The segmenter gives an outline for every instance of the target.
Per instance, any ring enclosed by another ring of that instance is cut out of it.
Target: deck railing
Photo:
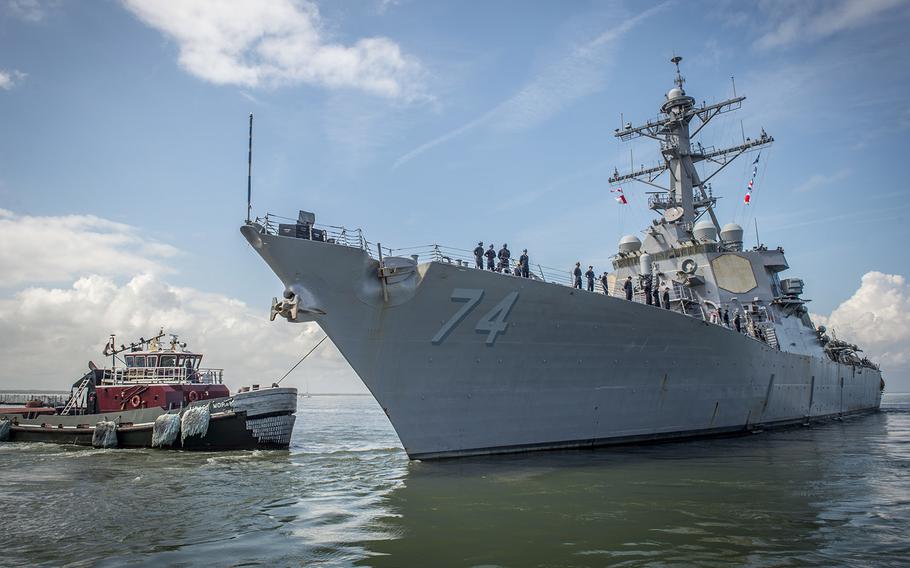
[[[341,226],[327,225],[316,223],[309,226],[322,232],[323,238],[319,239],[330,243],[362,249],[372,254],[370,244],[364,237],[362,228],[351,229]],[[264,229],[267,234],[278,235],[280,224],[296,224],[299,220],[268,213],[263,217],[257,217],[255,221]]]
[[[223,384],[223,369],[213,369],[209,368],[193,369],[182,367],[122,367],[111,369],[104,369],[101,381],[104,384],[137,383],[188,383],[211,384]]]
[[[477,270],[473,251],[434,243],[400,248],[381,246],[381,255],[411,257],[418,261],[430,261],[456,265]],[[351,229],[341,226],[318,224],[308,225],[320,231],[324,242],[361,249],[373,258],[377,258],[379,250],[378,245],[367,240],[361,228]],[[670,298],[674,312],[710,322],[710,315],[689,287],[674,280],[668,280],[673,283]],[[766,316],[762,313],[751,314],[747,312],[742,315],[742,326],[743,334],[777,347],[777,339],[773,332],[773,324],[766,323]],[[561,269],[541,265],[531,261],[529,268],[529,278],[536,280],[570,287],[574,285],[573,267]],[[297,224],[297,219],[267,213],[264,217],[257,217],[256,221],[267,234],[279,235],[279,224]],[[507,270],[500,266],[498,258],[493,262],[498,267],[497,272],[505,277],[515,277],[519,253],[513,252]],[[595,285],[595,293],[607,293],[613,297],[624,298],[623,282],[615,282],[612,290],[604,291],[598,275]],[[634,282],[633,302],[646,303],[641,285]],[[669,196],[651,195],[654,204],[671,205]],[[690,252],[686,247],[672,252],[673,257]],[[762,333],[758,334],[752,320],[761,325]],[[487,260],[484,256],[483,265],[485,270]],[[583,289],[588,288],[583,277]],[[711,245],[692,245],[703,248]],[[638,262],[637,256],[629,261]]]

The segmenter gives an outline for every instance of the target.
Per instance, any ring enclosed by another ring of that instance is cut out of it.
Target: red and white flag
[[[615,199],[619,204],[624,205],[628,203],[627,199],[624,195],[622,188],[618,188],[609,190],[613,193],[619,194],[615,196]]]
[[[750,203],[751,197],[751,192],[749,192],[745,194],[744,199],[744,203],[748,205]]]

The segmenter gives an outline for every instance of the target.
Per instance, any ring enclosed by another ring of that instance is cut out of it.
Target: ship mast
[[[652,167],[645,167],[622,174],[616,169],[608,182],[613,184],[628,180],[635,180],[657,188],[660,192],[652,194],[649,200],[649,207],[656,211],[663,211],[667,221],[676,222],[689,229],[702,210],[707,210],[716,226],[720,228],[713,211],[716,200],[706,187],[707,182],[739,156],[749,150],[770,144],[774,139],[762,130],[758,139],[745,138],[742,144],[720,150],[697,143],[693,145],[692,140],[710,120],[720,114],[740,109],[745,97],[737,96],[712,105],[702,104],[697,106],[694,98],[686,94],[684,88],[685,78],[680,74],[679,64],[683,57],[675,56],[670,60],[676,67],[675,87],[668,92],[660,109],[659,117],[636,127],[630,122],[615,130],[615,136],[625,141],[645,136],[659,141],[664,162]],[[706,160],[719,166],[704,179],[700,179],[694,164]],[[665,171],[669,172],[669,187],[660,186],[656,181]],[[694,130],[690,132],[690,123],[695,118],[700,119]]]

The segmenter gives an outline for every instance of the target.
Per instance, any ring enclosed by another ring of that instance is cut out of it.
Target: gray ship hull
[[[419,263],[412,272],[388,279],[386,290],[377,276],[378,263],[361,249],[268,234],[249,224],[241,231],[301,304],[296,321],[315,321],[323,328],[387,414],[410,458],[420,459],[601,445],[742,432],[873,411],[881,402],[881,374],[877,369],[840,364],[830,359],[778,350],[747,336],[677,312],[534,280],[517,278],[441,262]]]

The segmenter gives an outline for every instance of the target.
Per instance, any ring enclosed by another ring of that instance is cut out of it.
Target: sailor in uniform
[[[651,275],[645,275],[642,282],[645,296],[645,301],[647,305],[652,305],[652,279]]]
[[[477,247],[472,251],[474,252],[476,268],[483,269],[483,254],[484,256],[483,242],[479,242]]]
[[[628,276],[623,286],[627,300],[631,301],[633,296],[633,290],[632,277]]]
[[[574,288],[578,289],[582,289],[582,272],[580,268],[580,262],[577,262],[575,267],[573,271],[574,283],[573,281]]]
[[[666,286],[664,287],[663,296],[663,307],[666,309],[671,309],[669,288]]]
[[[494,245],[490,244],[488,249],[485,254],[487,261],[487,269],[492,271],[495,270],[495,263],[496,253],[494,250]]]
[[[499,271],[502,272],[503,271],[508,272],[509,267],[510,263],[509,262],[511,254],[507,247],[507,244],[503,244],[503,246],[498,253],[499,263]]]
[[[521,276],[525,278],[529,278],[529,257],[526,249],[524,249],[522,254],[519,259],[520,264],[521,268]]]
[[[604,295],[608,294],[608,273],[605,271],[600,278],[600,281],[602,285],[602,290]]]
[[[594,292],[595,273],[593,270],[593,266],[589,266],[589,270],[585,274],[587,281],[587,290],[590,292]]]

